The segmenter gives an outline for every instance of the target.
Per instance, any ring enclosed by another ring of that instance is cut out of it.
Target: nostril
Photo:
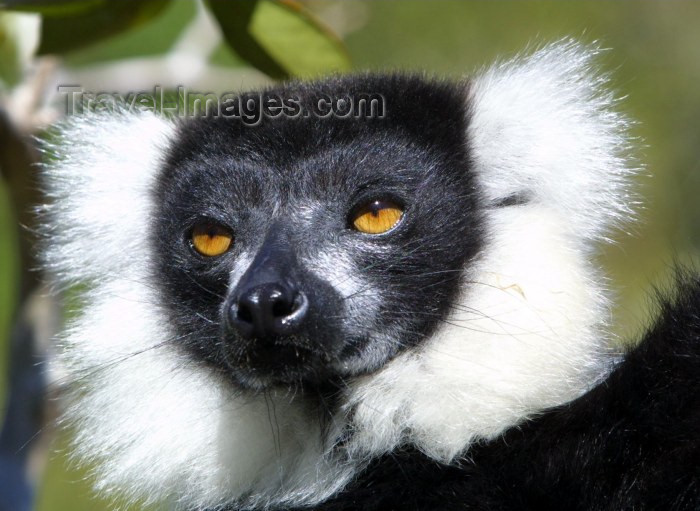
[[[302,292],[298,292],[291,303],[286,307],[282,315],[275,316],[277,328],[283,330],[292,330],[300,326],[307,316],[309,305],[307,296]]]
[[[253,323],[253,315],[249,307],[245,304],[240,304],[237,308],[236,315],[236,319],[245,323]]]
[[[278,297],[280,298],[273,302],[271,311],[273,317],[278,318],[282,318],[287,316],[291,314],[294,310],[294,302],[292,301],[286,300],[282,297]]]

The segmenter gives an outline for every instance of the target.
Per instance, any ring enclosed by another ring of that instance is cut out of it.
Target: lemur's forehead
[[[192,154],[215,153],[247,158],[281,167],[288,159],[302,157],[338,146],[349,145],[356,141],[370,139],[379,144],[398,137],[416,146],[441,150],[454,149],[454,144],[462,144],[468,116],[466,85],[429,80],[419,76],[391,75],[341,78],[309,83],[293,83],[255,93],[246,93],[230,97],[223,103],[220,114],[188,119],[181,125],[171,151],[171,159],[180,160]],[[256,120],[245,116],[259,114]],[[339,107],[336,101],[341,101],[344,107]]]
[[[274,197],[277,204],[286,199],[311,197],[321,200],[339,199],[363,190],[387,188],[410,194],[428,180],[438,178],[441,174],[463,169],[467,160],[465,139],[467,116],[464,86],[427,80],[420,77],[399,75],[381,79],[375,76],[358,79],[341,78],[308,84],[292,84],[257,93],[238,96],[241,102],[250,102],[251,111],[258,110],[271,99],[294,100],[298,107],[299,114],[264,115],[253,125],[238,116],[197,118],[181,124],[168,152],[161,178],[161,187],[206,191],[221,200],[235,200],[240,203],[262,203],[269,197]],[[367,103],[354,116],[317,115],[318,100],[333,101],[339,98],[355,103],[368,98],[381,102],[369,110]]]
[[[291,157],[282,162],[274,162],[261,158],[218,153],[196,154],[182,161],[168,163],[164,173],[167,177],[164,187],[186,192],[197,191],[201,194],[248,203],[257,203],[269,196],[274,196],[277,203],[295,199],[305,199],[334,200],[373,190],[393,191],[403,194],[412,194],[424,183],[437,178],[448,166],[441,155],[429,150],[412,146],[409,142],[396,139],[389,141],[376,141],[366,139],[336,145],[308,155]]]

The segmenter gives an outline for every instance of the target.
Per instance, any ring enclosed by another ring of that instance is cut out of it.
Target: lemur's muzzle
[[[336,358],[343,346],[341,333],[331,313],[339,314],[343,307],[340,298],[329,285],[302,267],[298,262],[293,244],[281,226],[271,226],[257,254],[226,300],[223,310],[224,343],[227,362],[244,381],[256,381],[265,383],[317,380],[324,377],[330,361]]]

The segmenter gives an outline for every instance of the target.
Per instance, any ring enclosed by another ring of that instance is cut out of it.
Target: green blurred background
[[[602,67],[613,72],[613,84],[626,97],[621,108],[639,122],[634,134],[640,137],[640,156],[648,170],[639,180],[639,191],[644,203],[639,222],[617,236],[617,243],[603,247],[601,262],[608,270],[618,301],[613,323],[622,340],[631,339],[646,321],[651,284],[664,285],[672,261],[692,261],[700,244],[700,92],[700,1],[587,2],[537,1],[311,1],[302,3],[326,31],[339,39],[328,42],[305,40],[304,30],[278,21],[271,0],[256,22],[260,43],[292,75],[308,76],[330,69],[409,69],[456,77],[477,70],[497,57],[511,56],[527,47],[570,35],[612,49],[601,58]],[[234,90],[266,82],[280,70],[267,66],[229,32],[225,38],[229,44],[202,36],[207,51],[197,54],[198,32],[189,25],[195,16],[205,16],[202,6],[186,0],[161,4],[157,16],[142,15],[138,21],[108,37],[95,37],[95,43],[73,47],[47,22],[40,53],[47,54],[56,73],[52,86],[69,78],[80,84],[114,83],[128,91],[130,69],[139,69],[138,60],[148,57],[145,67],[170,73],[164,82],[217,90]],[[83,471],[68,468],[61,452],[66,439],[57,438],[41,484],[37,508],[43,511],[111,509],[111,505],[91,495]],[[7,372],[7,340],[21,266],[9,189],[0,182],[0,376]],[[182,52],[183,45],[202,70],[195,75],[190,68],[157,67],[174,50]],[[275,38],[302,38],[285,56],[274,53]],[[13,89],[24,80],[20,76],[6,87],[3,101],[12,102]],[[136,89],[158,76],[139,76],[136,70],[133,85]],[[5,401],[4,377],[0,381],[0,405]],[[40,132],[43,127],[40,122],[29,131]],[[9,58],[0,49],[0,60]]]

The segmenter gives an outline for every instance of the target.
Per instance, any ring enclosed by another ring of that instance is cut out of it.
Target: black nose
[[[273,335],[289,335],[298,331],[306,318],[308,310],[308,300],[305,294],[294,286],[286,285],[279,283],[265,283],[244,290],[233,302],[229,310],[229,320],[231,325],[243,335],[247,337],[265,337]]]

